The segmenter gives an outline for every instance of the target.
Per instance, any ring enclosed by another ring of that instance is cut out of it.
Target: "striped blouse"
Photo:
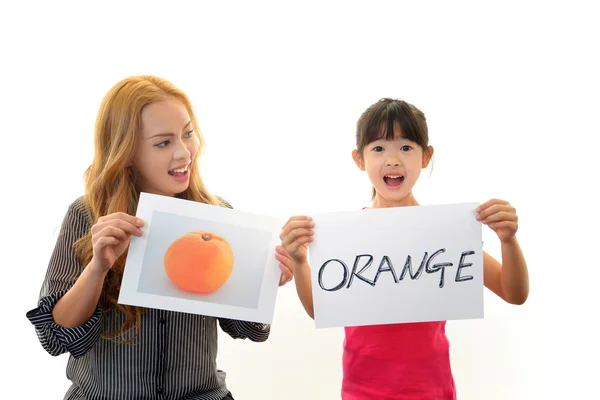
[[[153,309],[149,309],[142,316],[139,335],[132,344],[122,344],[100,337],[104,329],[111,331],[118,329],[123,321],[120,311],[104,312],[98,305],[91,319],[81,326],[73,328],[63,328],[53,321],[52,310],[57,301],[70,289],[83,269],[72,250],[72,244],[91,228],[90,217],[82,196],[69,206],[60,231],[40,294],[38,307],[28,312],[27,317],[33,325],[43,348],[54,357],[69,352],[66,374],[72,384],[65,395],[64,400],[85,399],[150,399],[221,400],[229,393],[225,383],[225,373],[217,368],[217,322],[223,331],[235,339],[248,339],[254,342],[264,342],[270,334],[270,325],[236,320]]]

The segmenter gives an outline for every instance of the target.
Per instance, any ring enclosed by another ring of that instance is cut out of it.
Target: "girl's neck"
[[[411,192],[407,196],[400,200],[391,201],[384,198],[378,194],[376,194],[375,198],[372,203],[372,205],[368,208],[388,208],[392,207],[413,206],[418,206],[419,204]]]

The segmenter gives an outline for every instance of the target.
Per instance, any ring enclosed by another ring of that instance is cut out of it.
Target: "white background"
[[[370,200],[370,183],[351,161],[356,119],[369,104],[386,95],[411,101],[426,112],[436,154],[433,172],[425,171],[415,193],[422,205],[505,198],[516,206],[520,217],[519,237],[530,265],[531,295],[524,307],[510,306],[486,292],[484,320],[449,322],[448,332],[459,399],[505,399],[592,398],[597,395],[597,362],[600,352],[597,330],[598,296],[593,293],[599,282],[597,197],[591,195],[597,185],[598,115],[599,106],[598,15],[592,2],[470,2],[369,2],[221,3],[220,7],[178,2],[104,2],[94,7],[82,2],[1,2],[0,21],[2,172],[2,321],[3,395],[18,392],[21,397],[61,399],[68,385],[64,370],[67,357],[53,358],[44,352],[24,314],[34,307],[61,221],[69,203],[82,193],[82,175],[91,160],[93,123],[100,101],[110,86],[128,75],[151,73],[170,79],[190,95],[209,146],[201,165],[208,186],[239,209],[283,216],[299,213],[358,209]],[[228,383],[236,399],[339,399],[342,329],[316,331],[311,320],[304,314],[292,284],[280,290],[271,337],[265,344],[234,341],[222,335],[218,365],[228,372]],[[499,245],[492,232],[484,230],[485,249],[499,258]]]

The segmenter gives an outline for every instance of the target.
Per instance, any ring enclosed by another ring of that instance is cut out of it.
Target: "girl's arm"
[[[510,304],[522,305],[527,300],[529,292],[529,281],[527,265],[517,239],[507,242],[502,242],[502,264],[484,251],[484,283],[486,287]]]
[[[478,219],[495,231],[501,242],[502,261],[501,263],[488,254],[484,252],[484,284],[493,292],[510,304],[522,305],[527,300],[529,293],[529,283],[528,268],[522,251],[516,237],[518,226],[518,220],[515,208],[505,201],[493,199],[481,205],[478,211]]]
[[[305,262],[300,264],[294,264],[294,273],[296,290],[300,300],[307,314],[314,320],[314,314],[312,290],[311,275],[311,271],[308,262]]]

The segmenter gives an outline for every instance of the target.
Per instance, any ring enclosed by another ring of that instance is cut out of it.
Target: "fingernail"
[[[136,221],[136,225],[140,227],[144,225],[144,221],[140,219],[137,219]]]

